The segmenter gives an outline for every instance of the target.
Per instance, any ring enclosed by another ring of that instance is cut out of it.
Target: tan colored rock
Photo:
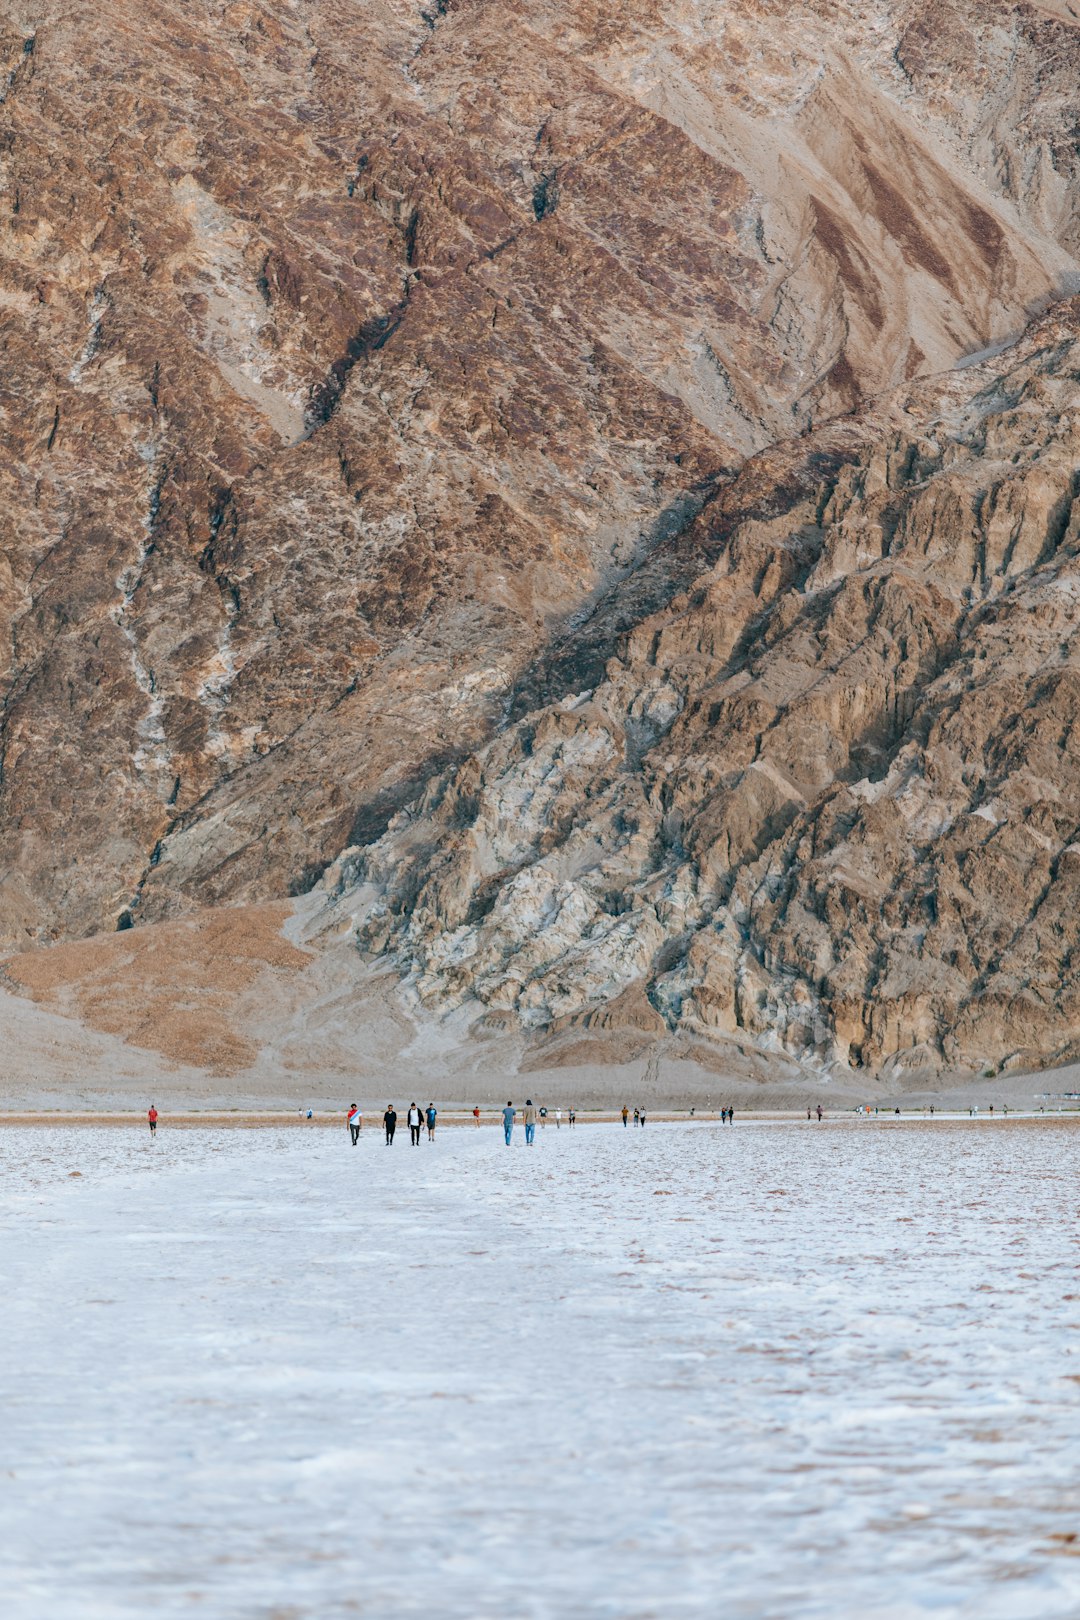
[[[624,636],[595,689],[527,715],[458,771],[448,773],[376,843],[339,864],[325,916],[355,915],[363,948],[393,953],[426,1007],[514,1007],[525,1026],[592,1015],[648,1001],[674,1036],[747,1039],[814,1065],[912,1071],[1066,1062],[1077,1049],[1080,841],[1080,506],[1076,478],[1080,392],[1080,300],[1057,309],[1002,359],[899,394],[881,410],[765,458],[779,510],[768,519],[755,506],[761,467],[752,465],[704,511],[680,549],[719,557],[691,586]]]

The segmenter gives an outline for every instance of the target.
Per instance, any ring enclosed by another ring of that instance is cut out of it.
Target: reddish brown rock
[[[542,0],[519,16],[500,4],[195,3],[70,2],[29,31],[9,16],[0,35],[0,300],[3,310],[3,696],[0,717],[0,938],[16,946],[304,888],[345,845],[375,833],[441,763],[465,756],[579,656],[568,645],[614,580],[664,549],[744,457],[876,391],[1007,335],[1075,269],[1078,34],[1061,8],[999,7],[991,28],[973,1],[705,5]],[[619,612],[656,605],[668,578],[664,559],[635,573]],[[585,630],[581,658],[603,644],[604,616]]]

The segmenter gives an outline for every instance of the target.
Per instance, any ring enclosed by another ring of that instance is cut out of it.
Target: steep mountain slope
[[[376,845],[345,857],[323,919],[330,930],[349,916],[367,953],[393,954],[432,1013],[469,1008],[483,1030],[518,1021],[548,1041],[571,1030],[738,1038],[820,1065],[929,1070],[1065,1062],[1080,1046],[1080,299],[1054,310],[1002,359],[903,391],[878,410],[759,457],[674,546],[711,564],[684,591],[625,635],[596,684],[531,712],[459,768],[438,778]]]
[[[0,5],[0,258],[4,666],[0,719],[0,939],[13,946],[305,889],[344,846],[373,837],[424,782],[603,655],[611,631],[662,605],[717,525],[725,486],[744,458],[874,394],[1011,335],[1076,275],[1080,37],[1067,7],[912,1],[539,0],[521,12],[492,0],[220,0],[15,4]],[[914,703],[940,664],[951,606],[914,635],[899,689]],[[670,968],[670,1003],[711,1019],[692,966]],[[751,714],[727,703],[736,755],[757,735]],[[872,1057],[879,1037],[854,1026],[846,1038]],[[950,594],[928,563],[923,589]],[[811,566],[788,546],[777,568]]]

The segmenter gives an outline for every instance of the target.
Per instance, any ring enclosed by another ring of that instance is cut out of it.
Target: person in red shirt
[[[473,1108],[473,1116],[477,1127],[479,1127],[480,1121],[480,1109],[478,1105]]]
[[[151,1105],[148,1111],[148,1120],[150,1133],[152,1138],[156,1136],[156,1129],[158,1117],[158,1113],[155,1106]]]

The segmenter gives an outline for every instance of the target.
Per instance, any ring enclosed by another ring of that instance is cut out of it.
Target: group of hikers
[[[514,1124],[520,1111],[525,1131],[526,1144],[532,1146],[535,1141],[535,1133],[538,1120],[541,1125],[545,1125],[548,1117],[548,1109],[544,1107],[537,1108],[531,1099],[527,1099],[524,1108],[518,1111],[510,1099],[501,1112],[506,1145],[511,1146]],[[576,1126],[576,1111],[572,1107],[567,1110],[567,1125],[572,1128]],[[554,1122],[557,1129],[561,1129],[563,1110],[558,1106],[554,1111]],[[473,1109],[474,1120],[478,1126],[480,1122],[480,1110],[478,1106]]]
[[[546,1107],[537,1108],[531,1099],[527,1099],[523,1109],[517,1109],[510,1099],[501,1111],[506,1146],[511,1146],[514,1127],[520,1113],[524,1125],[526,1145],[534,1145],[537,1123],[545,1124],[549,1115]],[[424,1111],[414,1102],[409,1107],[407,1116],[411,1143],[418,1146],[423,1127],[426,1123],[428,1140],[434,1140],[438,1112],[433,1102]],[[347,1122],[353,1146],[357,1144],[362,1126],[362,1114],[359,1104],[352,1103],[347,1114]],[[397,1127],[397,1113],[393,1104],[389,1104],[383,1116],[386,1146],[392,1145]],[[646,1108],[639,1106],[632,1111],[635,1127],[645,1128],[647,1116]],[[721,1123],[733,1124],[734,1108],[724,1107],[720,1115]],[[561,1129],[563,1110],[557,1106],[553,1116],[556,1129]],[[628,1126],[631,1111],[625,1104],[620,1112],[624,1128]],[[567,1123],[572,1129],[576,1122],[576,1111],[571,1107],[567,1112]],[[481,1108],[477,1104],[472,1111],[475,1125],[480,1126]]]
[[[435,1139],[438,1110],[433,1102],[423,1109],[413,1101],[406,1112],[411,1145],[419,1145],[424,1127],[429,1141]],[[537,1120],[545,1124],[549,1113],[546,1107],[536,1108],[528,1098],[522,1113],[527,1144],[533,1145]],[[353,1147],[357,1144],[362,1130],[363,1117],[360,1105],[352,1102],[347,1112],[346,1121]],[[386,1146],[393,1145],[398,1117],[395,1107],[391,1102],[382,1115]],[[511,1144],[513,1128],[518,1112],[511,1101],[501,1112],[507,1146]],[[561,1128],[564,1113],[560,1106],[554,1110],[554,1122],[557,1129]],[[576,1125],[576,1111],[571,1107],[567,1112],[567,1121],[570,1128]],[[472,1111],[476,1127],[480,1125],[481,1110],[478,1104]]]
[[[428,1141],[435,1139],[438,1110],[432,1101],[424,1110],[414,1101],[407,1110],[407,1121],[412,1145],[419,1145],[423,1129],[426,1124]],[[359,1104],[353,1102],[349,1107],[346,1120],[353,1146],[357,1145],[362,1129],[362,1111]],[[398,1115],[393,1104],[389,1104],[383,1116],[383,1122],[386,1145],[392,1145],[396,1131]]]
[[[419,1145],[424,1127],[429,1141],[435,1139],[438,1110],[432,1101],[424,1110],[414,1101],[406,1111],[411,1145]],[[549,1116],[546,1107],[536,1108],[529,1098],[522,1112],[527,1144],[533,1145],[537,1120],[544,1124]],[[346,1118],[352,1144],[357,1145],[362,1128],[363,1118],[360,1104],[354,1103],[349,1106]],[[386,1146],[392,1146],[395,1136],[398,1117],[395,1107],[391,1102],[382,1115]],[[506,1144],[510,1145],[517,1112],[512,1102],[508,1102],[502,1113]],[[554,1110],[554,1121],[557,1129],[561,1129],[563,1110],[559,1107]],[[576,1123],[576,1111],[571,1107],[567,1112],[568,1125],[573,1128]],[[478,1104],[472,1111],[476,1127],[480,1125],[480,1108]]]

